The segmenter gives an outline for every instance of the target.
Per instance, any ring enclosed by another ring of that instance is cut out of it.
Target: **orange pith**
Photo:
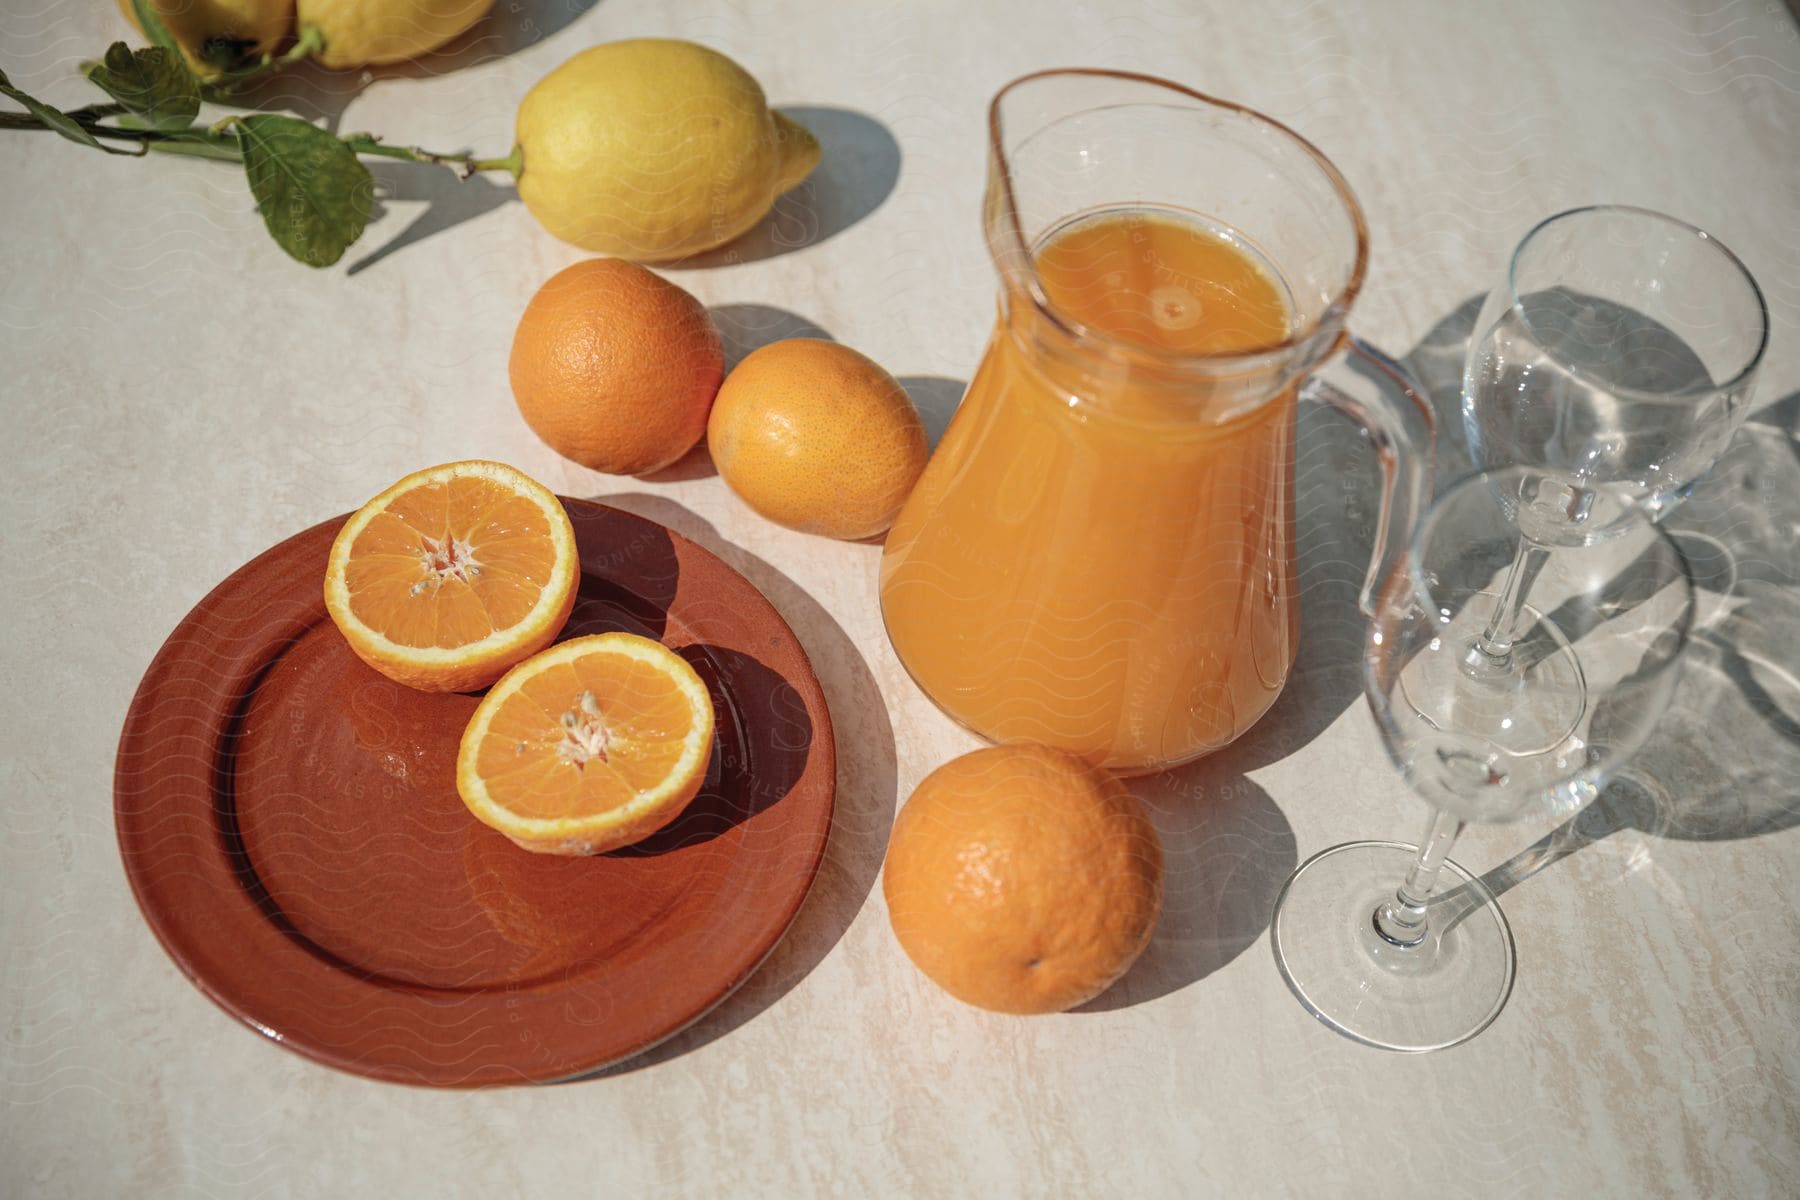
[[[684,659],[656,642],[633,635],[618,633],[571,639],[515,667],[485,696],[465,732],[458,760],[458,791],[473,814],[528,849],[563,854],[592,853],[637,841],[671,821],[699,791],[710,755],[713,729],[712,705],[703,683]]]
[[[472,690],[493,682],[509,668],[553,640],[572,608],[578,576],[572,527],[555,496],[513,468],[474,459],[411,474],[369,502],[346,522],[332,549],[325,586],[327,608],[357,655],[393,679],[423,690]]]

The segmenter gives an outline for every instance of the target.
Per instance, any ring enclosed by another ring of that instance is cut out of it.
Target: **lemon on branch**
[[[310,56],[330,65],[390,61],[426,51],[461,32],[481,16],[493,0],[299,0],[299,38],[277,57],[265,51],[258,62],[198,80],[183,61],[182,44],[158,6],[187,0],[127,0],[154,46],[136,51],[119,42],[82,71],[114,101],[62,111],[18,89],[0,73],[0,94],[22,106],[23,112],[0,111],[0,129],[49,131],[91,148],[122,154],[149,150],[242,162],[267,230],[290,256],[315,267],[333,264],[361,234],[373,211],[374,183],[359,157],[372,156],[450,167],[464,175],[500,169],[514,174],[526,206],[551,234],[588,249],[638,261],[665,261],[713,249],[749,230],[818,164],[821,148],[809,130],[770,108],[760,84],[731,58],[694,43],[670,39],[636,39],[599,45],[570,58],[531,89],[518,109],[515,146],[503,159],[390,145],[371,133],[338,134],[292,116],[257,112],[200,125],[200,103]],[[246,5],[256,0],[204,0],[219,5]]]
[[[300,30],[314,30],[320,46],[311,56],[326,67],[343,69],[402,62],[438,49],[472,27],[492,6],[495,0],[297,0],[296,13]]]

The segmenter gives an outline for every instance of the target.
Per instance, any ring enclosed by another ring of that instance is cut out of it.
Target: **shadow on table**
[[[1636,753],[1591,805],[1483,876],[1482,881],[1498,895],[1563,859],[1622,831],[1689,841],[1721,841],[1754,837],[1800,826],[1800,637],[1800,550],[1791,533],[1800,505],[1800,458],[1795,455],[1791,416],[1800,404],[1799,395],[1787,397],[1751,416],[1714,470],[1662,524],[1682,547],[1695,574],[1700,609],[1673,702],[1645,747]],[[1454,890],[1441,899],[1450,906],[1467,904]]]
[[[966,381],[940,376],[901,376],[897,380],[910,397],[919,413],[925,428],[929,446],[933,449],[937,447],[967,388]]]
[[[425,201],[426,207],[403,229],[375,249],[354,260],[347,269],[347,275],[357,275],[406,248],[519,199],[510,181],[502,185],[483,173],[464,179],[446,168],[413,163],[379,162],[368,165],[374,180],[376,205],[369,227],[377,227],[389,212],[387,203],[397,201]]]
[[[666,265],[669,269],[710,268],[764,260],[819,244],[865,219],[884,203],[898,184],[902,158],[899,144],[887,126],[869,114],[841,108],[814,106],[780,106],[780,112],[809,129],[821,144],[820,164],[805,181],[776,200],[770,211],[755,227],[723,246]]]
[[[1796,458],[1800,460],[1800,392],[1796,392],[1759,410],[1748,417],[1746,424],[1758,432],[1759,436],[1770,436],[1760,431],[1771,430],[1780,440],[1785,441],[1790,451]]]
[[[796,583],[761,559],[723,538],[702,518],[668,498],[637,492],[595,497],[599,502],[651,519],[695,541],[745,576],[776,608],[793,629],[821,683],[833,721],[838,767],[836,798],[828,844],[815,881],[791,927],[767,959],[737,991],[693,1025],[634,1058],[583,1077],[589,1079],[628,1073],[674,1059],[728,1034],[775,1004],[837,945],[872,889],[883,858],[896,804],[896,749],[884,702],[863,658],[835,620]]]
[[[809,319],[789,310],[757,303],[732,303],[712,306],[708,310],[719,332],[724,352],[724,368],[727,375],[750,353],[772,343],[794,338],[808,338],[832,341],[834,336]]]
[[[1165,854],[1164,908],[1150,945],[1122,979],[1076,1012],[1103,1012],[1128,1007],[1178,991],[1220,969],[1261,938],[1269,923],[1275,896],[1297,862],[1296,838],[1284,815],[1259,785],[1240,774],[1228,751],[1173,771],[1128,782],[1155,824]]]

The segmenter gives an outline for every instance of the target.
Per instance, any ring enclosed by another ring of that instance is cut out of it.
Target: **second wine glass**
[[[1557,493],[1545,494],[1543,474],[1525,467],[1469,476],[1436,499],[1380,590],[1364,650],[1364,686],[1385,747],[1407,783],[1432,808],[1420,846],[1355,841],[1313,855],[1284,884],[1270,929],[1277,965],[1294,993],[1319,1020],[1357,1041],[1392,1050],[1423,1051],[1463,1042],[1495,1019],[1510,993],[1515,959],[1509,927],[1492,894],[1476,876],[1446,858],[1465,821],[1505,821],[1540,807],[1566,813],[1589,803],[1609,774],[1643,743],[1669,702],[1694,612],[1692,581],[1679,548],[1636,507],[1620,516],[1613,536],[1589,546],[1549,551],[1515,649],[1515,672],[1501,680],[1467,657],[1466,646],[1501,605],[1508,568]],[[1437,884],[1446,875],[1455,886],[1440,895]]]
[[[1515,643],[1537,628],[1527,604],[1552,546],[1588,545],[1622,531],[1638,509],[1656,520],[1681,501],[1718,460],[1749,410],[1769,331],[1766,303],[1752,274],[1730,250],[1704,230],[1653,210],[1608,204],[1574,209],[1545,218],[1522,239],[1476,320],[1465,363],[1461,414],[1470,453],[1477,469],[1528,466],[1542,473],[1530,525],[1500,589],[1501,601],[1484,627],[1471,632],[1464,653],[1499,685],[1522,686],[1520,661],[1543,661]],[[1580,690],[1565,688],[1559,701],[1540,695],[1542,725],[1571,727],[1584,704]]]

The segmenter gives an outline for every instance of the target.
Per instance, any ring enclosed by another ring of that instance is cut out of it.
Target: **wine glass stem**
[[[1483,632],[1475,641],[1473,651],[1489,661],[1487,665],[1505,666],[1519,632],[1520,618],[1532,586],[1548,560],[1549,549],[1528,541],[1522,541],[1508,570],[1499,600]]]
[[[1427,902],[1449,851],[1464,826],[1463,820],[1433,807],[1415,861],[1392,899],[1376,907],[1373,920],[1377,931],[1390,944],[1403,947],[1415,946],[1424,941],[1428,933]]]

